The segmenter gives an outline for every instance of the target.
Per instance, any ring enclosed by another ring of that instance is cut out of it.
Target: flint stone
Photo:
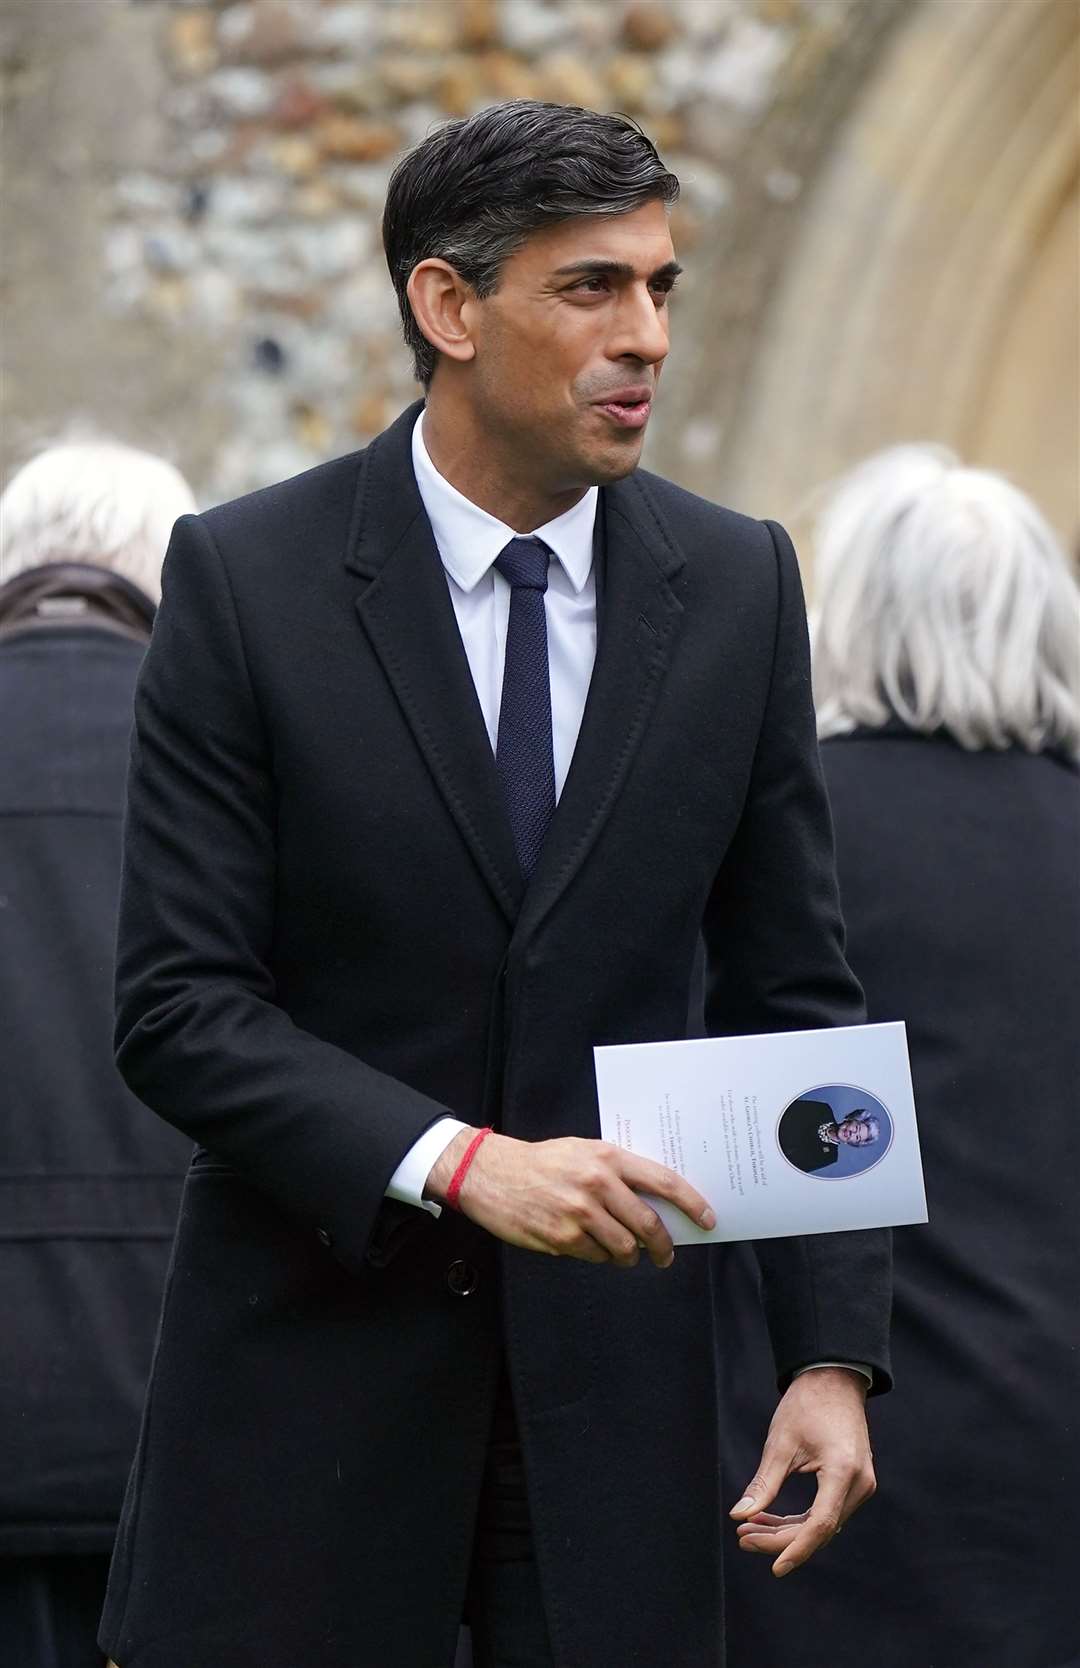
[[[190,272],[199,262],[202,251],[201,241],[185,225],[163,222],[156,226],[143,231],[143,255],[147,268],[155,274],[174,275]]]
[[[232,61],[267,66],[292,61],[300,52],[303,39],[303,25],[294,8],[274,0],[256,0],[256,3],[232,5],[221,13],[218,22],[218,40],[226,57]]]
[[[339,114],[325,117],[316,126],[314,137],[322,156],[337,160],[361,162],[375,161],[396,151],[400,148],[401,137],[397,128],[387,124]]]
[[[566,41],[570,35],[571,25],[562,7],[543,0],[504,0],[502,11],[502,40],[511,49],[528,55],[540,53]]]
[[[258,119],[269,114],[276,100],[276,86],[271,77],[262,70],[251,67],[227,67],[217,71],[207,79],[206,88],[214,106],[223,115],[236,119]]]
[[[118,208],[134,214],[150,214],[163,216],[179,212],[184,188],[177,182],[146,173],[134,173],[121,176],[115,183],[115,198]]]
[[[728,104],[749,117],[763,110],[773,92],[777,73],[789,51],[790,41],[784,30],[747,18],[734,24],[722,45],[702,63],[697,89],[706,96]]]
[[[187,76],[203,76],[218,64],[214,14],[205,7],[177,14],[169,22],[167,36],[169,53],[176,70]]]
[[[678,32],[679,26],[678,20],[667,6],[656,3],[652,0],[640,0],[640,3],[632,4],[626,13],[623,22],[623,30],[627,43],[634,48],[647,52],[654,52],[666,46]]]
[[[232,224],[247,224],[264,222],[275,218],[284,212],[288,198],[288,187],[277,179],[242,176],[218,176],[210,187],[206,211],[215,220]]]
[[[347,52],[352,54],[376,45],[378,29],[377,7],[364,0],[347,0],[347,2],[324,7],[316,14],[308,33],[308,43],[315,51]]]

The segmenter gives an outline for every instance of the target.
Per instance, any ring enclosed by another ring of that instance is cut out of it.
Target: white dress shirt
[[[413,430],[412,461],[420,495],[434,534],[475,688],[493,751],[497,742],[511,587],[493,565],[499,555],[519,533],[467,499],[437,472],[424,444],[422,413]],[[599,490],[593,487],[571,509],[534,532],[553,552],[545,601],[552,710],[552,729],[556,801],[561,794],[577,739],[593,669],[596,650],[596,597],[592,547]],[[465,1125],[452,1117],[438,1120],[414,1144],[393,1173],[386,1195],[440,1214],[441,1206],[422,1197],[428,1175],[447,1145]]]
[[[437,471],[424,445],[422,412],[412,431],[412,459],[419,492],[447,578],[452,603],[493,752],[497,742],[511,587],[493,565],[510,540],[522,535],[467,499]],[[562,792],[577,739],[595,661],[597,627],[593,543],[599,490],[593,487],[572,508],[534,532],[553,552],[545,601],[549,660],[556,801]],[[431,1169],[465,1123],[449,1117],[438,1120],[411,1146],[387,1185],[387,1196],[440,1215],[442,1207],[422,1195]],[[857,1368],[870,1380],[869,1369]]]

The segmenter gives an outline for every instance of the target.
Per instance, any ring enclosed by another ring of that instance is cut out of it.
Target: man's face
[[[872,1143],[874,1139],[873,1133],[869,1125],[857,1119],[849,1118],[840,1122],[837,1129],[838,1139],[845,1144],[859,1146]]]
[[[470,300],[463,311],[477,347],[467,387],[480,426],[492,434],[494,445],[509,442],[547,490],[564,491],[619,479],[637,466],[660,372],[669,347],[668,298],[678,272],[664,206],[657,200],[625,215],[578,217],[538,231],[506,262],[496,293],[483,300]]]

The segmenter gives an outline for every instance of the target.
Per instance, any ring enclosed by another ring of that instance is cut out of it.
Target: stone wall
[[[676,347],[649,452],[652,464],[715,493],[739,390],[803,186],[903,0],[249,0],[205,5],[179,0],[79,0],[93,82],[76,114],[53,107],[58,124],[110,132],[79,210],[96,232],[63,258],[64,224],[26,246],[18,216],[11,230],[25,248],[9,310],[20,327],[7,415],[18,440],[75,412],[159,440],[189,472],[204,501],[229,496],[359,445],[379,430],[415,392],[378,236],[385,184],[398,155],[440,121],[507,97],[534,96],[630,112],[641,120],[685,183],[673,230],[690,271],[679,304]],[[7,45],[8,151],[46,228],[50,225],[48,145],[63,138],[40,114],[51,49],[73,74],[72,47],[41,21],[74,11],[64,0],[15,0],[15,46]],[[59,363],[58,343],[78,335],[84,374],[72,382]],[[128,367],[118,399],[114,363]],[[35,286],[48,273],[47,307]]]

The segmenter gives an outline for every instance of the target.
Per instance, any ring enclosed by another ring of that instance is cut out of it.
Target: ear
[[[407,283],[407,294],[417,325],[428,342],[441,354],[461,364],[473,360],[476,352],[468,321],[469,303],[475,299],[473,290],[448,262],[431,257],[420,262],[413,270]]]

